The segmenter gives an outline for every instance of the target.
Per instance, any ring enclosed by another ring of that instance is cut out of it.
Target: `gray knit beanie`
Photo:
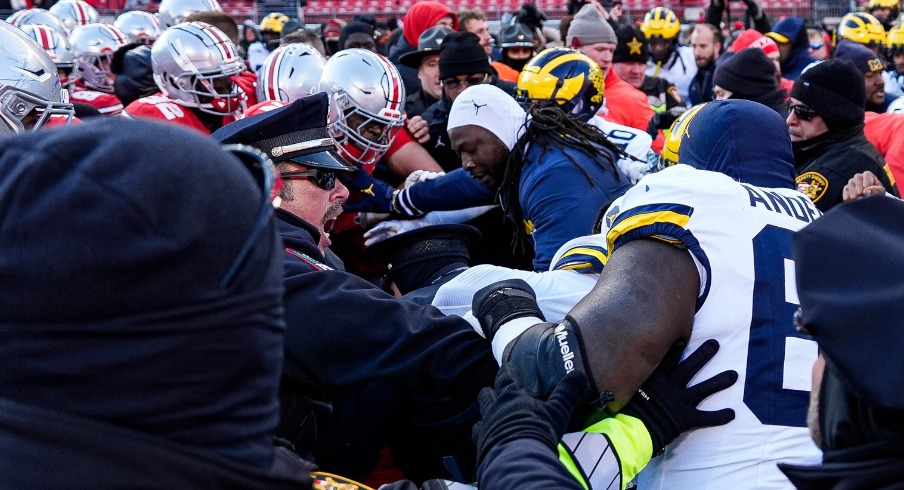
[[[599,43],[610,43],[617,44],[617,38],[613,29],[608,22],[604,18],[598,7],[593,4],[588,3],[582,7],[572,20],[567,32],[566,45],[573,48],[578,48],[582,46]]]

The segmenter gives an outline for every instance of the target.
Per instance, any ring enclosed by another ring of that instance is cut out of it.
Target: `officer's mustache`
[[[330,221],[338,217],[342,213],[343,209],[342,204],[332,204],[325,213],[323,217],[322,224],[326,225],[325,224]]]

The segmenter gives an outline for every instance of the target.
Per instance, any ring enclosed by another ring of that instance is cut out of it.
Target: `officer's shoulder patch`
[[[682,103],[682,100],[678,91],[677,87],[673,85],[671,85],[666,89],[666,93],[670,96],[678,103]]]
[[[825,194],[829,186],[828,178],[817,172],[805,172],[797,177],[796,182],[798,191],[806,195],[815,203]]]
[[[333,268],[326,264],[306,254],[294,249],[287,247],[283,250],[290,255],[300,260],[310,266],[316,270],[322,271],[327,270],[333,270]]]

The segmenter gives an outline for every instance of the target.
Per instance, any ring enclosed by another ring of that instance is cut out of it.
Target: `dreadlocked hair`
[[[503,177],[498,191],[497,198],[507,212],[511,214],[515,227],[512,246],[516,252],[525,252],[528,236],[523,224],[524,218],[519,195],[520,179],[530,145],[540,145],[540,150],[539,163],[548,149],[570,147],[593,157],[600,157],[605,160],[610,170],[616,174],[616,179],[620,181],[621,177],[613,153],[620,158],[631,158],[620,148],[612,143],[600,129],[575,118],[564,111],[553,101],[542,101],[533,104],[526,109],[531,119],[525,121],[523,134],[514,145],[506,161]],[[591,186],[596,184],[589,174],[570,153],[563,154],[581,171]]]

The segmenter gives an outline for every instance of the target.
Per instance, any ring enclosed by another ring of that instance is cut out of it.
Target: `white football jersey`
[[[691,431],[678,438],[638,476],[639,489],[772,489],[793,487],[777,468],[775,463],[818,464],[822,455],[810,438],[805,422],[811,384],[811,369],[818,353],[816,343],[795,331],[791,320],[798,304],[791,250],[791,235],[821,214],[805,195],[791,189],[765,189],[737,182],[722,174],[679,165],[645,177],[611,206],[606,215],[606,242],[610,252],[633,239],[653,237],[688,248],[700,272],[700,288],[692,333],[685,356],[710,337],[718,340],[721,348],[712,361],[699,372],[692,385],[731,368],[739,373],[739,380],[731,387],[701,402],[702,411],[733,407],[737,418],[725,426]]]

